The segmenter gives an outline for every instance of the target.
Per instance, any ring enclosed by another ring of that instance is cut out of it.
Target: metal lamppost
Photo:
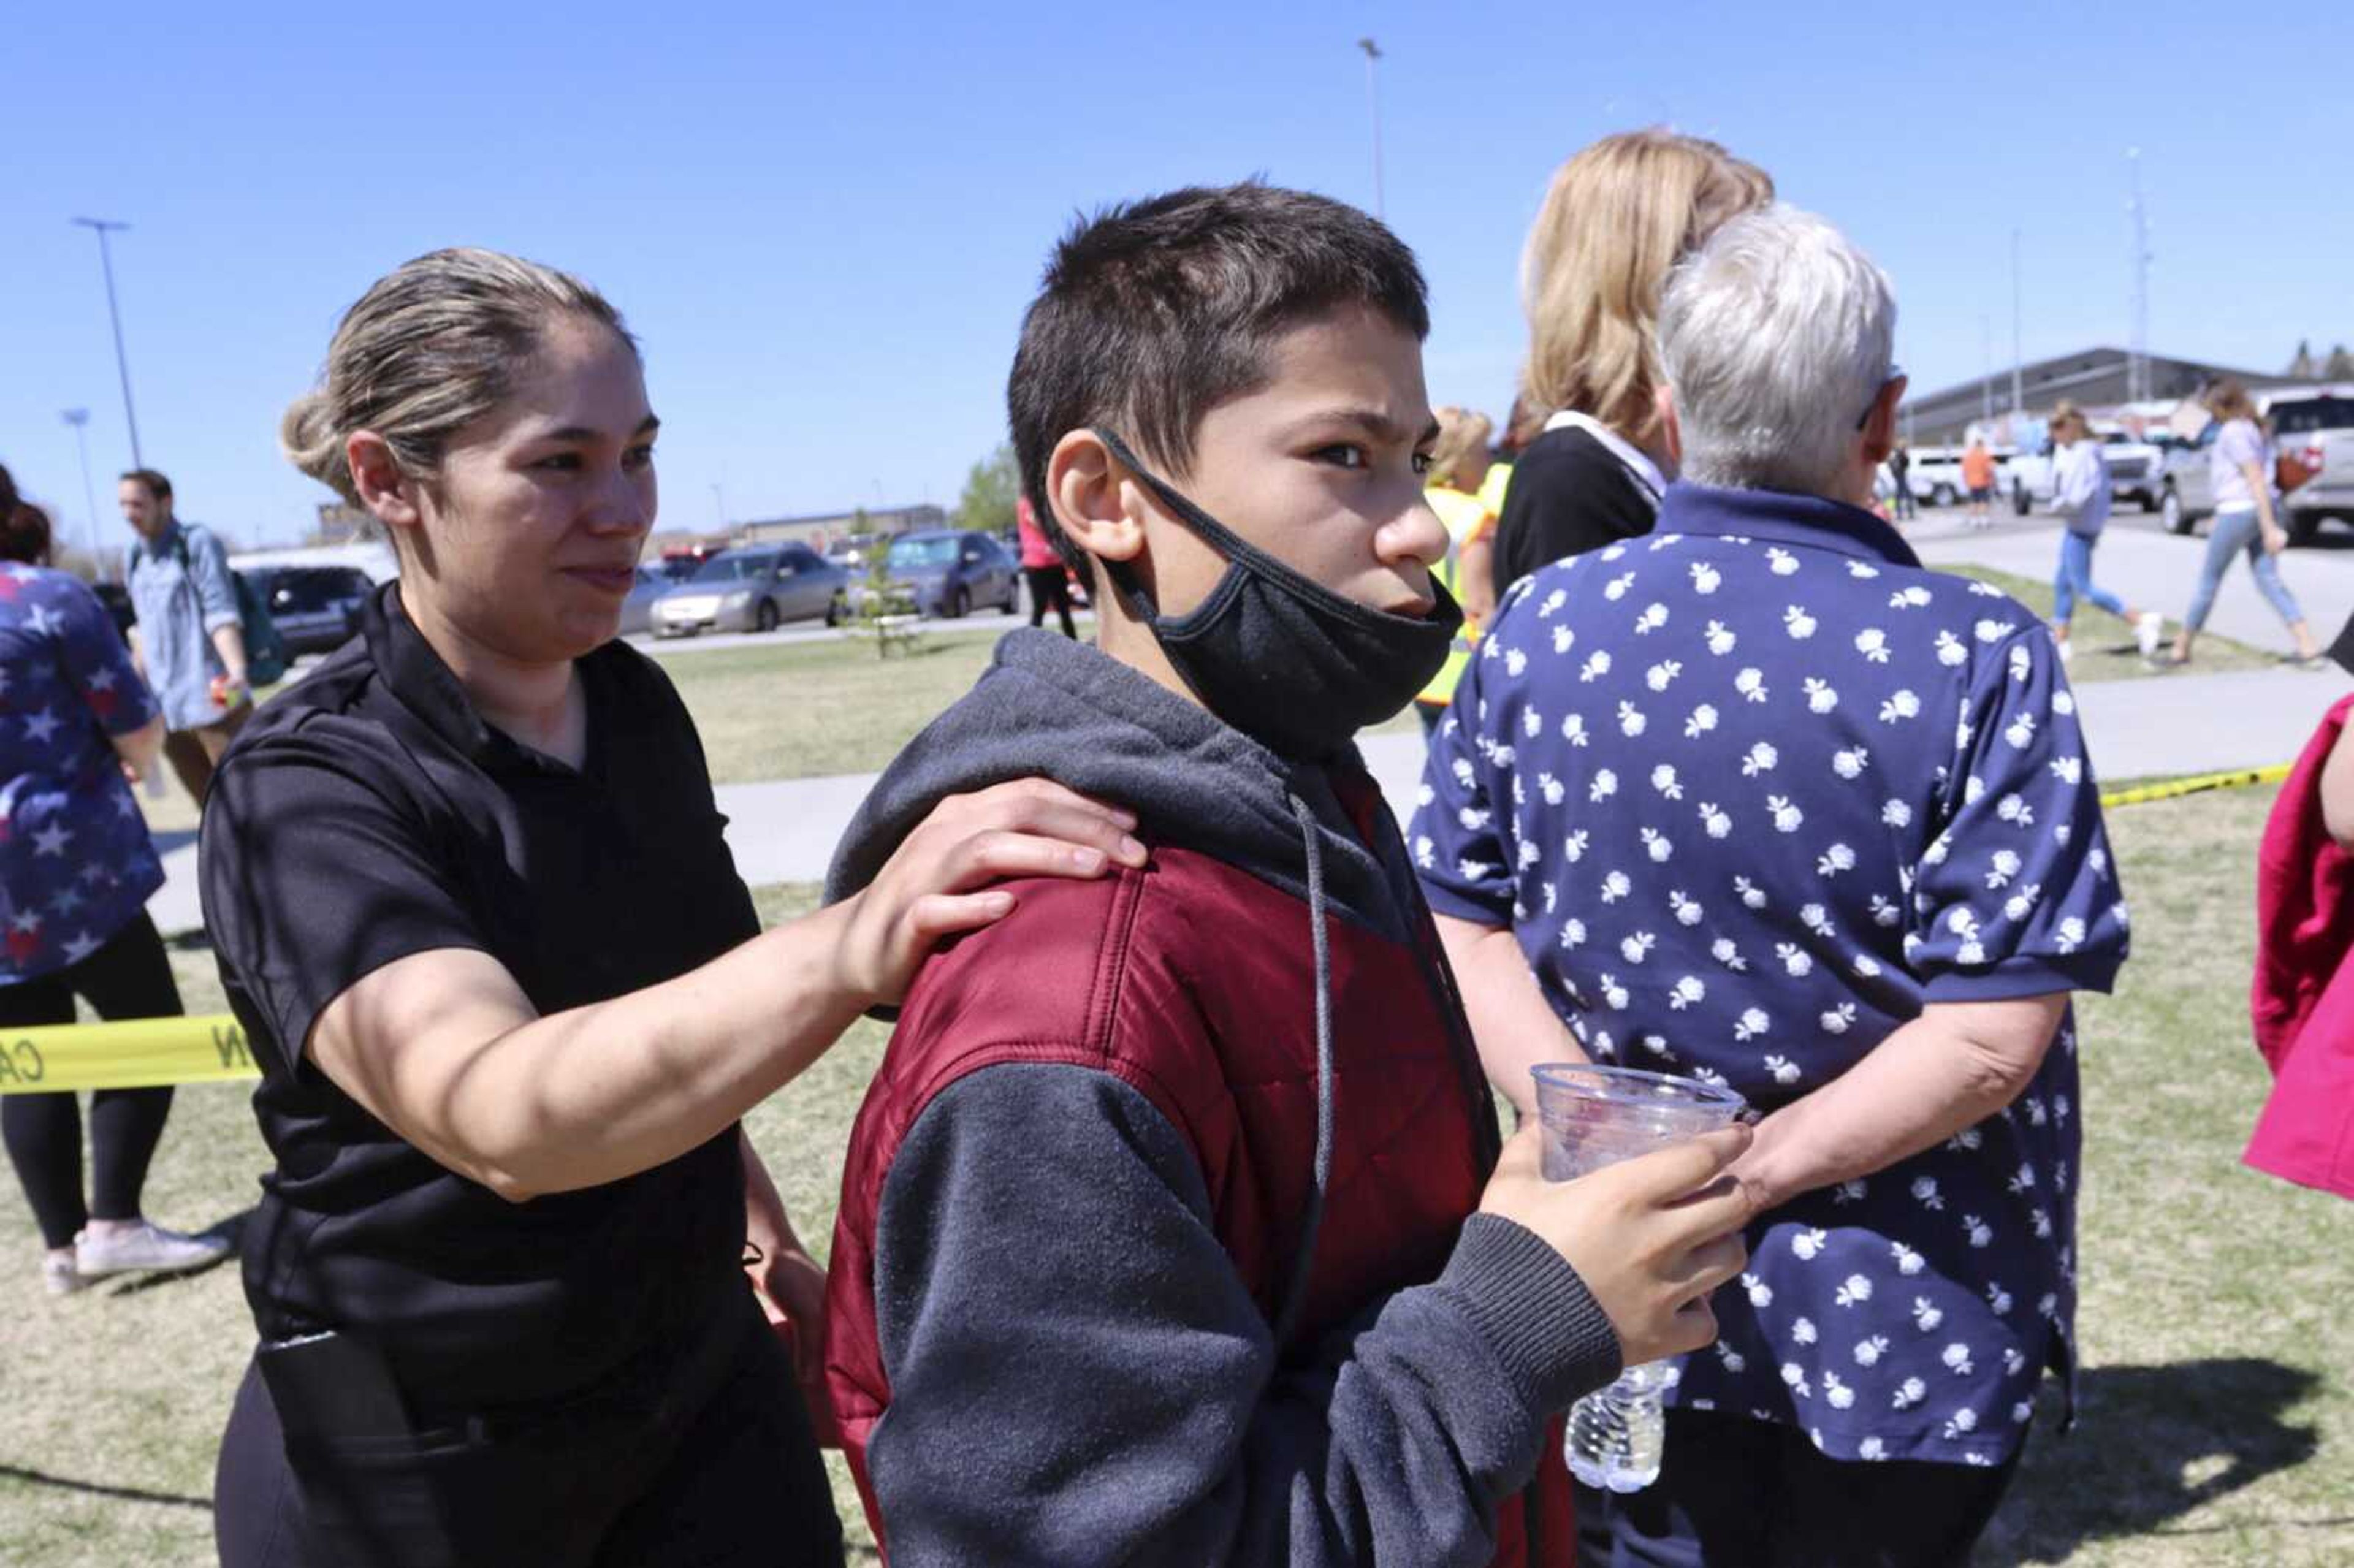
[[[104,278],[134,468],[144,468],[140,447],[115,289],[111,270],[108,233],[128,229],[129,224],[118,221],[78,217],[70,220],[72,224],[90,228],[97,235]]]
[[[88,512],[90,538],[93,571],[100,570],[100,525],[87,447],[86,429],[90,415],[86,408],[62,410],[60,417],[75,432]]]
[[[2011,260],[2013,350],[2013,364],[2011,371],[2011,410],[2014,416],[2023,416],[2021,331],[2020,326],[2020,230],[2015,227],[2011,232]]]
[[[1383,54],[1373,37],[1367,37],[1357,40],[1357,47],[1365,54],[1369,107],[1372,129],[1372,152],[1376,217],[1385,219],[1384,189],[1381,126],[1376,76],[1376,63]]]

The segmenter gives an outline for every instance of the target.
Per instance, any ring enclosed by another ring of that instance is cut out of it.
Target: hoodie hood
[[[1394,832],[1374,833],[1375,846],[1366,844],[1334,789],[1333,774],[1364,772],[1353,747],[1323,765],[1288,761],[1136,671],[1089,646],[1039,629],[1009,632],[974,689],[922,731],[886,769],[846,831],[828,874],[824,899],[833,903],[864,889],[913,829],[946,797],[1038,776],[1136,812],[1142,839],[1208,854],[1306,901],[1310,892],[1310,848],[1320,863],[1322,901],[1331,912],[1395,941],[1414,942],[1418,906],[1411,869]]]

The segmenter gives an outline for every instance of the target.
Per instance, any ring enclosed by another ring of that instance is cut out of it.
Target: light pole
[[[114,282],[111,273],[109,232],[125,230],[131,226],[123,222],[79,217],[71,219],[73,225],[90,228],[96,234],[101,253],[112,331],[134,468],[143,468],[135,418]]]
[[[2020,230],[2015,227],[2011,232],[2011,270],[2013,316],[2013,364],[2011,371],[2011,411],[2014,417],[2023,416],[2021,331],[2020,326]]]
[[[718,527],[724,532],[727,525],[727,521],[722,485],[715,481],[710,487],[714,496]]]
[[[2126,150],[2132,178],[2132,191],[2128,205],[2131,225],[2131,260],[2133,268],[2130,309],[2131,344],[2128,364],[2127,401],[2142,401],[2151,397],[2147,338],[2148,305],[2148,270],[2152,256],[2148,247],[2147,211],[2142,195],[2140,149],[2137,147]]]
[[[1369,110],[1371,118],[1373,166],[1376,217],[1385,219],[1384,190],[1381,126],[1376,76],[1376,63],[1383,54],[1373,37],[1367,37],[1357,40],[1357,47],[1365,54]]]
[[[85,493],[93,571],[100,571],[100,526],[87,448],[86,429],[90,414],[85,408],[62,410],[60,417],[75,432]]]

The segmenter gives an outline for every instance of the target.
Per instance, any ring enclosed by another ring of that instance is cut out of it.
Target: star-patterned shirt
[[[158,712],[108,613],[88,588],[64,572],[17,565],[0,566],[0,985],[27,980],[69,967],[93,954],[137,916],[164,880],[160,861],[108,736],[140,729]]]
[[[1514,932],[1543,991],[1594,1058],[1728,1084],[1768,1114],[1840,1075],[1929,1004],[2108,989],[2126,950],[2126,916],[2069,688],[2050,637],[2034,614],[1988,586],[1925,570],[1894,530],[1872,515],[1827,500],[1680,485],[1669,489],[1655,535],[1551,566],[1514,587],[1441,725],[1409,839],[1435,910]],[[1750,1272],[1717,1298],[1722,1340],[1677,1367],[1670,1400],[1797,1425],[1830,1457],[1999,1464],[2021,1440],[2043,1369],[2071,1370],[2081,1102],[2072,1016],[2029,1086],[2007,1110],[1887,1171],[1802,1196],[1752,1225]]]

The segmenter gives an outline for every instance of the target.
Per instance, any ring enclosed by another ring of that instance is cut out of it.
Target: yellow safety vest
[[[1459,603],[1460,559],[1462,547],[1484,526],[1491,524],[1495,515],[1484,498],[1489,486],[1483,483],[1481,495],[1469,495],[1447,487],[1433,486],[1426,491],[1426,499],[1447,529],[1449,539],[1447,552],[1432,572]],[[1452,645],[1447,662],[1416,699],[1420,703],[1442,706],[1450,702],[1479,635],[1479,627],[1467,617]]]

